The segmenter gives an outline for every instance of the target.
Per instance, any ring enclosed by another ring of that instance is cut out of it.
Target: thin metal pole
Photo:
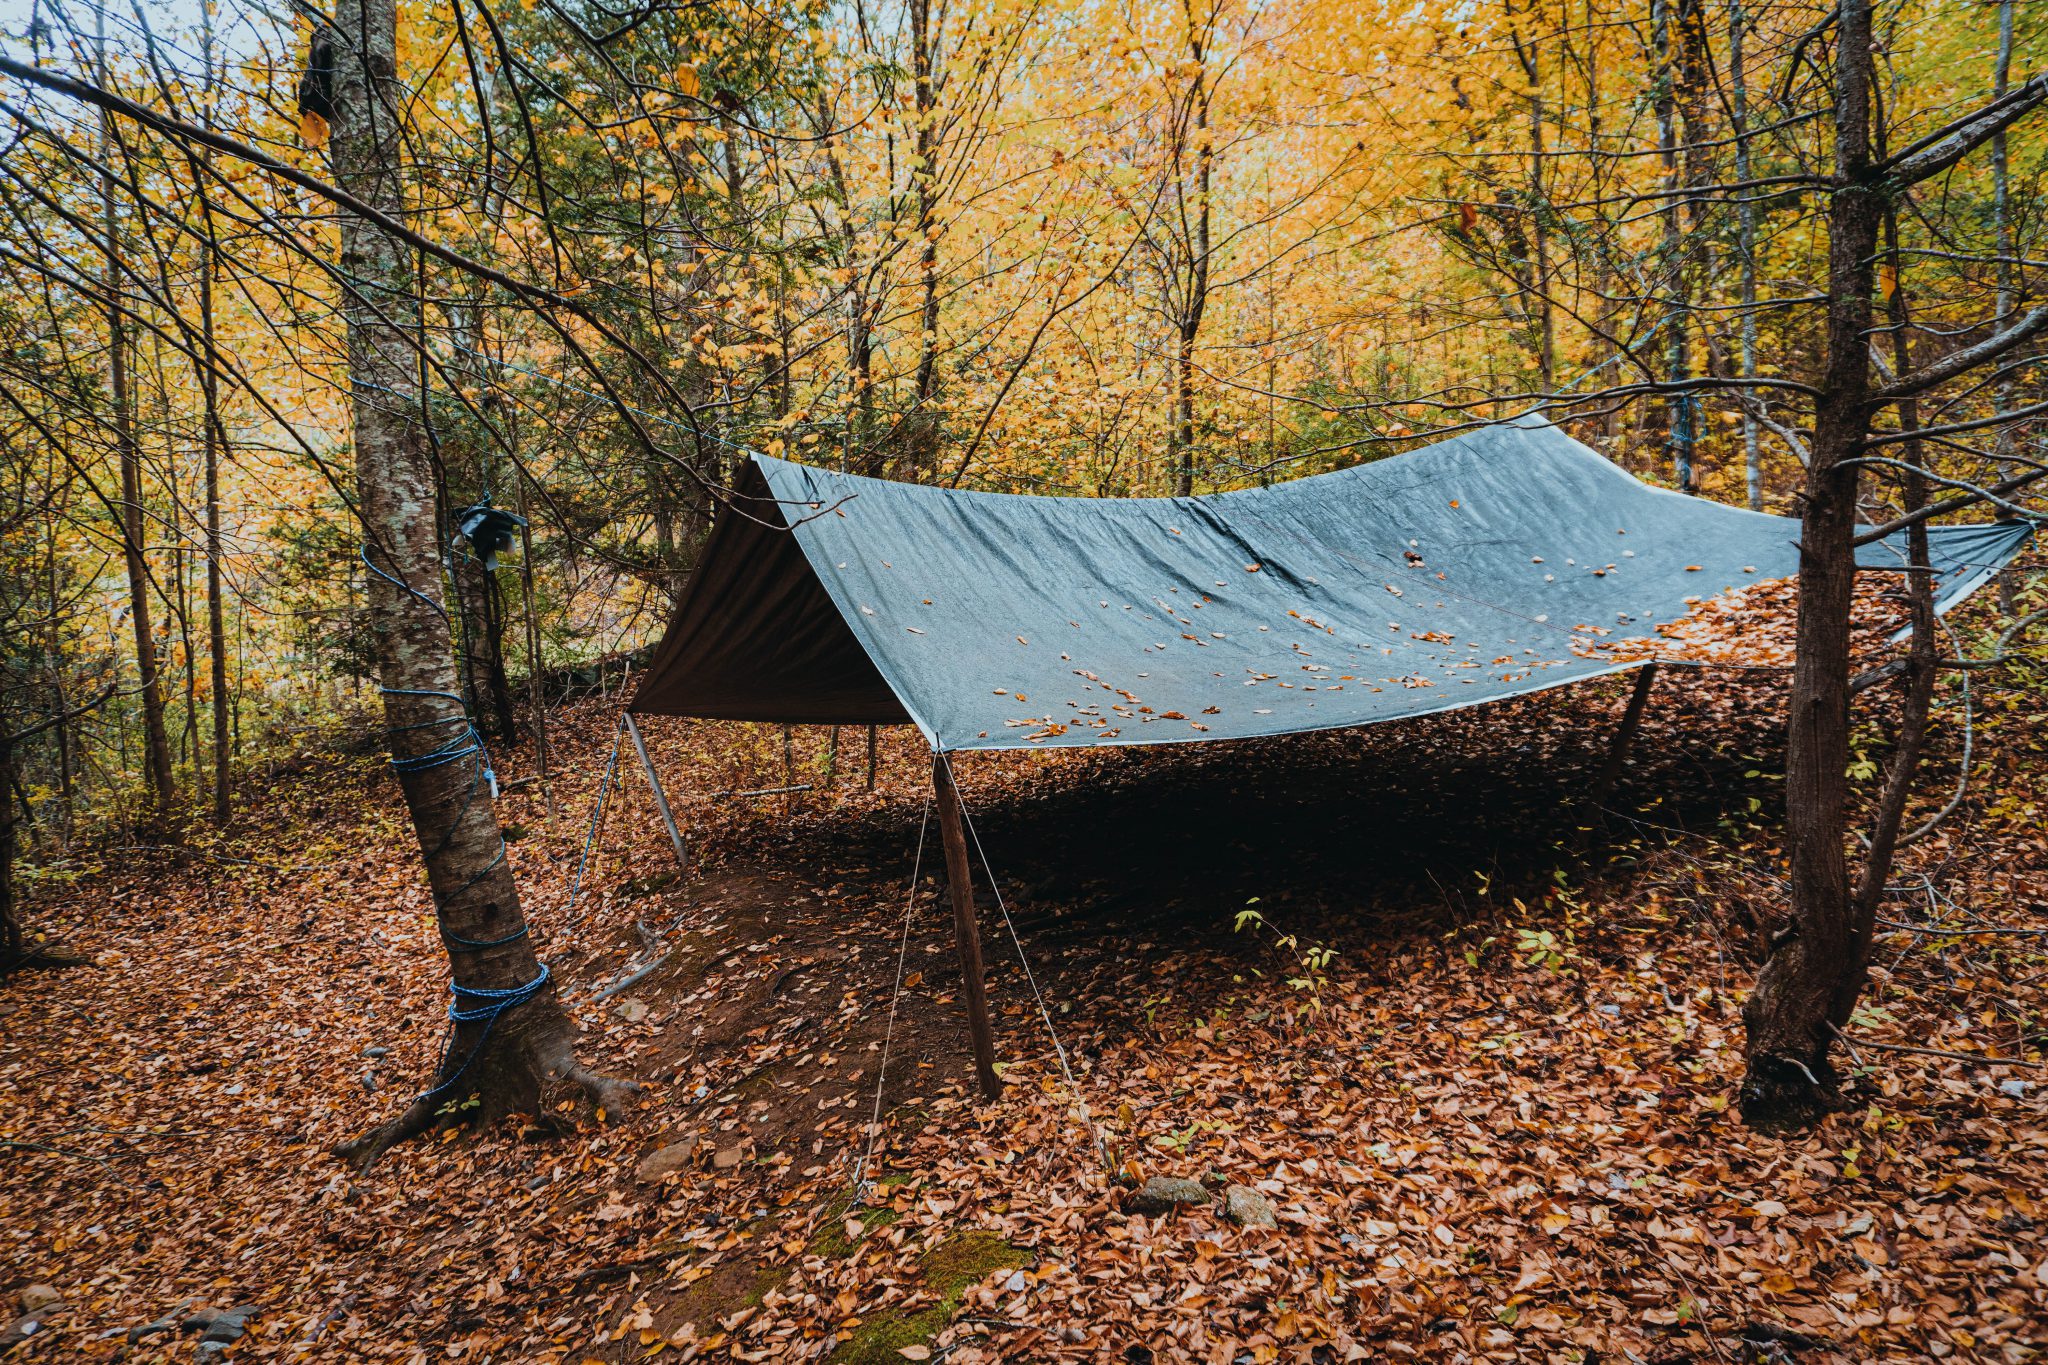
[[[953,909],[956,945],[963,976],[962,996],[966,1009],[977,1077],[983,1097],[991,1101],[1001,1094],[1001,1082],[994,1068],[993,1037],[987,1002],[984,969],[967,847],[963,832],[961,807],[945,753],[934,753],[932,774]]]
[[[877,727],[871,724],[866,727],[866,790],[870,793],[874,792],[876,784],[877,736]]]
[[[791,725],[785,724],[781,726],[782,750],[785,789],[793,792],[796,786],[794,772],[793,733]],[[795,799],[793,794],[786,799],[785,808],[793,811]]]
[[[622,715],[650,784],[658,812],[673,846],[679,865],[685,872],[688,868],[688,859],[685,842],[674,820],[661,783],[633,714],[628,710]]]

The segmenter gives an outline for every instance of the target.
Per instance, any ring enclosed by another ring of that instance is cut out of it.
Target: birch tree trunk
[[[391,1144],[445,1121],[487,1121],[512,1110],[537,1108],[543,1081],[553,1074],[575,1080],[602,1105],[615,1102],[625,1087],[582,1070],[571,1052],[571,1027],[532,945],[495,816],[488,761],[462,704],[437,549],[434,480],[422,422],[413,342],[420,322],[410,250],[368,218],[343,212],[341,242],[357,485],[376,651],[392,757],[424,860],[451,969],[453,1027],[434,1085],[397,1118],[340,1150],[366,1164]],[[392,219],[405,214],[401,131],[394,113],[404,102],[396,77],[396,0],[343,0],[335,11],[332,164],[338,185]]]

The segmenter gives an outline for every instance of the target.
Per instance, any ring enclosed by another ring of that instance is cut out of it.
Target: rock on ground
[[[1155,1217],[1178,1208],[1203,1206],[1210,1202],[1210,1192],[1198,1181],[1183,1177],[1154,1176],[1146,1180],[1133,1197],[1131,1206],[1134,1211]]]
[[[225,1345],[240,1339],[243,1335],[247,1321],[259,1313],[255,1305],[241,1305],[227,1311],[201,1306],[186,1316],[181,1325],[184,1332],[200,1332],[202,1344]]]
[[[172,1316],[166,1316],[128,1328],[125,1337],[130,1344],[135,1344],[151,1336],[174,1331],[179,1327],[179,1320]]]
[[[1272,1202],[1260,1192],[1247,1186],[1233,1184],[1226,1189],[1224,1200],[1224,1215],[1231,1221],[1243,1227],[1277,1228],[1277,1212]]]
[[[39,1283],[26,1286],[19,1293],[20,1308],[24,1314],[34,1314],[64,1302],[63,1292],[52,1285]]]
[[[691,1165],[699,1140],[692,1136],[650,1152],[640,1160],[635,1170],[636,1178],[642,1183],[657,1184],[670,1174],[685,1170]]]

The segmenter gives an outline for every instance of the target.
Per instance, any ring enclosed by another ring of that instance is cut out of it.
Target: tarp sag
[[[875,480],[758,456],[745,472],[736,509],[722,516],[632,705],[635,712],[797,723],[914,723],[937,750],[1159,743],[1247,737],[1362,725],[1470,706],[1639,666],[1575,652],[1598,627],[1611,639],[1647,635],[1719,591],[1796,572],[1798,522],[1654,488],[1548,424],[1528,420],[1486,428],[1378,462],[1260,489],[1183,499],[1094,499],[978,493]],[[1937,527],[1930,536],[1942,610],[1982,585],[2025,544],[2031,528],[2019,522]],[[1904,563],[1903,535],[1865,548],[1866,563]]]

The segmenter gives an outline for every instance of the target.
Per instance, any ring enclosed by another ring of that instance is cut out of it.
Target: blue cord
[[[374,574],[402,590],[426,605],[445,621],[448,620],[446,610],[442,605],[402,580],[379,568],[370,560],[368,544],[364,544],[359,547],[359,554],[365,566]]]
[[[402,776],[419,773],[466,759],[475,760],[471,780],[462,804],[443,839],[426,856],[429,860],[446,850],[479,789],[487,784],[495,798],[496,780],[485,745],[470,719],[462,697],[443,690],[379,688],[381,695],[438,698],[453,702],[459,710],[456,715],[433,718],[408,725],[386,727],[389,735],[447,725],[461,725],[462,731],[436,747],[416,756],[390,758],[390,767]],[[493,859],[454,891],[439,899],[443,904],[462,894],[506,862],[507,848],[501,833]],[[471,940],[444,930],[444,937],[461,948],[474,950],[514,941],[528,931],[523,927],[508,936],[493,940]]]
[[[488,752],[461,695],[438,689],[379,688],[382,696],[440,699],[453,703],[457,713],[385,728],[388,736],[452,725],[461,728],[443,742],[417,755],[390,757],[389,766],[403,778],[466,760],[472,763],[470,781],[462,803],[442,840],[426,854],[428,862],[447,849],[479,791],[487,787],[494,799],[498,788]],[[448,1016],[454,1026],[482,1023],[483,1030],[457,1070],[418,1097],[431,1102],[453,1089],[476,1061],[501,1015],[534,999],[550,980],[550,968],[542,962],[535,979],[514,988],[467,987],[451,978]],[[470,939],[440,926],[440,933],[452,951],[479,951],[508,944],[528,935],[531,926],[525,924],[501,937],[486,940]],[[491,860],[451,893],[436,897],[437,907],[453,901],[507,862],[507,846],[500,830],[497,849]],[[362,562],[373,573],[425,604],[445,621],[448,616],[439,603],[373,564],[366,544],[361,549]],[[457,1029],[451,1029],[437,1073],[445,1071],[456,1046]]]
[[[614,745],[602,780],[598,797],[580,854],[576,872],[572,884],[567,909],[573,911],[593,841],[607,804],[609,789],[618,759],[625,727],[623,714],[614,735]]]
[[[535,978],[522,986],[502,989],[466,987],[450,980],[451,998],[448,1012],[451,1022],[458,1025],[482,1022],[484,1027],[475,1044],[456,1072],[419,1096],[419,1101],[431,1101],[450,1091],[457,1085],[480,1054],[500,1015],[533,999],[550,979],[550,968],[543,962]],[[448,1045],[437,1071],[444,1070],[455,1045],[455,1033],[451,1029]],[[470,1008],[462,1008],[465,1000],[481,1002]]]

